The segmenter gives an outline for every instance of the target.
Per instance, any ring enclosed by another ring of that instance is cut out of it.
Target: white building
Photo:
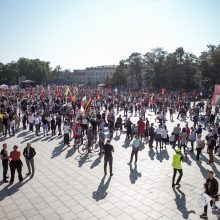
[[[106,82],[106,81],[110,80],[117,67],[117,65],[106,65],[108,66],[103,66],[91,67],[87,68],[84,70],[74,70],[73,75],[73,81],[76,83],[78,83],[86,85],[86,84],[94,86],[100,84],[105,84]]]

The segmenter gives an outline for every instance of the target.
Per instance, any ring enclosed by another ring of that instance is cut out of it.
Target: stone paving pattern
[[[37,153],[35,160],[36,173],[33,179],[25,178],[23,182],[19,183],[16,174],[14,184],[10,186],[1,182],[0,187],[0,219],[14,219],[18,220],[27,219],[31,220],[82,219],[100,219],[104,220],[119,219],[125,220],[134,219],[145,219],[149,220],[154,219],[167,220],[198,219],[203,210],[198,204],[198,200],[203,190],[203,186],[207,173],[207,169],[211,167],[206,164],[207,158],[207,154],[203,152],[201,164],[195,162],[195,155],[189,155],[189,161],[183,164],[183,170],[182,187],[174,189],[171,187],[172,173],[171,160],[174,152],[170,145],[167,149],[157,153],[146,146],[144,150],[139,153],[137,167],[126,165],[129,161],[131,150],[129,143],[125,139],[125,134],[122,134],[120,138],[114,138],[112,142],[115,150],[113,162],[113,170],[114,176],[110,179],[109,172],[105,178],[103,176],[103,157],[98,157],[96,152],[89,157],[85,156],[81,157],[78,152],[73,148],[65,148],[63,145],[63,137],[42,137],[44,136],[37,137],[32,133],[21,130],[15,137],[7,139],[9,153],[14,144],[18,144],[22,152],[27,142],[31,142]],[[219,169],[219,161],[217,157],[213,169],[218,180],[220,176]],[[182,126],[186,124],[175,119],[175,122],[166,122],[169,132],[177,122]],[[155,116],[152,112],[148,112],[147,116],[150,122],[154,122]],[[24,164],[23,171],[24,177],[27,171],[24,158],[21,158]],[[209,212],[209,219],[216,219],[216,217]],[[2,180],[2,165],[0,165],[0,177]],[[132,122],[136,122],[138,118],[131,117]],[[1,146],[4,141],[1,138]]]

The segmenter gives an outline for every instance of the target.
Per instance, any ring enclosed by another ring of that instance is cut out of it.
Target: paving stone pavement
[[[27,142],[31,142],[37,153],[35,160],[36,173],[33,179],[25,178],[23,182],[19,183],[16,175],[14,184],[10,186],[6,184],[1,183],[0,188],[0,219],[14,219],[18,220],[27,219],[31,220],[82,219],[101,219],[105,220],[116,219],[129,220],[127,219],[168,220],[189,219],[196,220],[203,211],[198,202],[200,195],[203,191],[203,187],[209,166],[205,162],[207,159],[207,155],[204,151],[202,157],[203,162],[200,164],[195,163],[195,155],[189,155],[189,161],[183,164],[183,171],[182,186],[173,190],[171,186],[172,173],[171,160],[174,152],[170,145],[165,151],[157,152],[150,150],[147,145],[143,151],[139,152],[137,166],[128,166],[131,150],[129,143],[125,141],[125,133],[118,138],[114,138],[112,142],[115,150],[113,162],[113,171],[114,175],[111,179],[108,174],[104,179],[103,174],[103,157],[98,157],[97,153],[93,153],[89,157],[85,156],[81,157],[77,151],[73,148],[64,148],[63,143],[63,137],[37,137],[33,134],[25,131],[21,131],[14,137],[0,142],[7,142],[9,153],[15,143],[19,145],[19,149],[22,151]],[[220,176],[219,169],[219,161],[217,157],[213,169],[218,180]],[[185,123],[175,120],[176,122],[166,122],[169,131],[177,122],[184,126]],[[154,122],[155,116],[152,112],[148,112],[147,116],[151,122]],[[26,164],[22,156],[23,165],[23,176],[27,171]],[[218,219],[210,213],[209,213],[209,219]],[[0,164],[0,177],[2,180],[2,167]],[[132,122],[136,122],[138,118],[131,117]]]

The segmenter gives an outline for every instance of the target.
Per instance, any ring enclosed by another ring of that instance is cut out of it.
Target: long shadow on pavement
[[[52,153],[51,159],[52,158],[56,157],[60,155],[62,151],[63,151],[67,148],[64,148],[64,144],[63,143],[59,145],[60,146],[55,147]]]
[[[149,149],[148,154],[151,160],[154,160],[154,156],[156,155],[153,149],[153,148],[150,147],[150,151]]]
[[[106,176],[104,176],[101,181],[99,185],[97,190],[93,192],[92,197],[92,198],[98,202],[100,200],[105,199],[105,197],[106,197],[108,193],[106,192],[109,186],[111,179],[111,177],[109,177],[106,183],[104,183],[105,177]]]
[[[75,147],[73,147],[67,151],[66,158],[68,158],[72,156],[76,151],[77,148]]]
[[[89,154],[88,153],[84,154],[86,155],[80,156],[80,158],[78,162],[78,167],[82,167],[84,163],[89,162],[91,162],[91,160],[89,160]]]
[[[91,169],[92,169],[97,166],[99,166],[97,165],[101,163],[101,158],[102,160],[103,155],[100,155],[100,156],[96,158],[96,161],[95,159],[90,168]]]
[[[138,172],[137,167],[137,165],[135,165],[133,169],[132,165],[129,165],[130,171],[130,176],[129,174],[130,181],[132,184],[136,184],[135,183],[138,179],[138,178],[142,176],[141,173],[142,172]]]
[[[19,191],[19,187],[20,188],[29,181],[31,180],[31,178],[27,179],[26,178],[28,177],[25,177],[23,181],[24,182],[17,182],[17,183],[13,185],[9,183],[9,184],[6,185],[0,192],[0,201],[4,200],[6,197],[11,196],[15,193]]]
[[[189,218],[189,214],[191,213],[195,214],[195,211],[193,210],[188,211],[186,207],[186,201],[185,194],[178,188],[180,187],[175,188],[174,186],[173,190],[175,194],[176,198],[174,199],[176,203],[177,207],[177,209],[181,212],[184,219],[188,219]]]
[[[201,161],[197,161],[196,163],[200,170],[200,171],[205,179],[207,178],[207,173],[208,175],[207,169],[205,168],[201,165]]]
[[[131,140],[125,139],[124,144],[123,143],[122,147],[127,148],[131,145],[130,144]]]

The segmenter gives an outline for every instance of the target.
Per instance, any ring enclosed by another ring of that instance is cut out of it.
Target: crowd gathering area
[[[173,91],[162,89],[157,91],[105,88],[91,88],[71,86],[38,86],[34,88],[20,89],[0,89],[0,141],[1,145],[0,186],[0,219],[29,219],[33,220],[46,219],[147,219],[173,220],[184,219],[220,219],[219,189],[220,165],[220,114],[218,105],[214,105],[211,99],[199,92]]]

